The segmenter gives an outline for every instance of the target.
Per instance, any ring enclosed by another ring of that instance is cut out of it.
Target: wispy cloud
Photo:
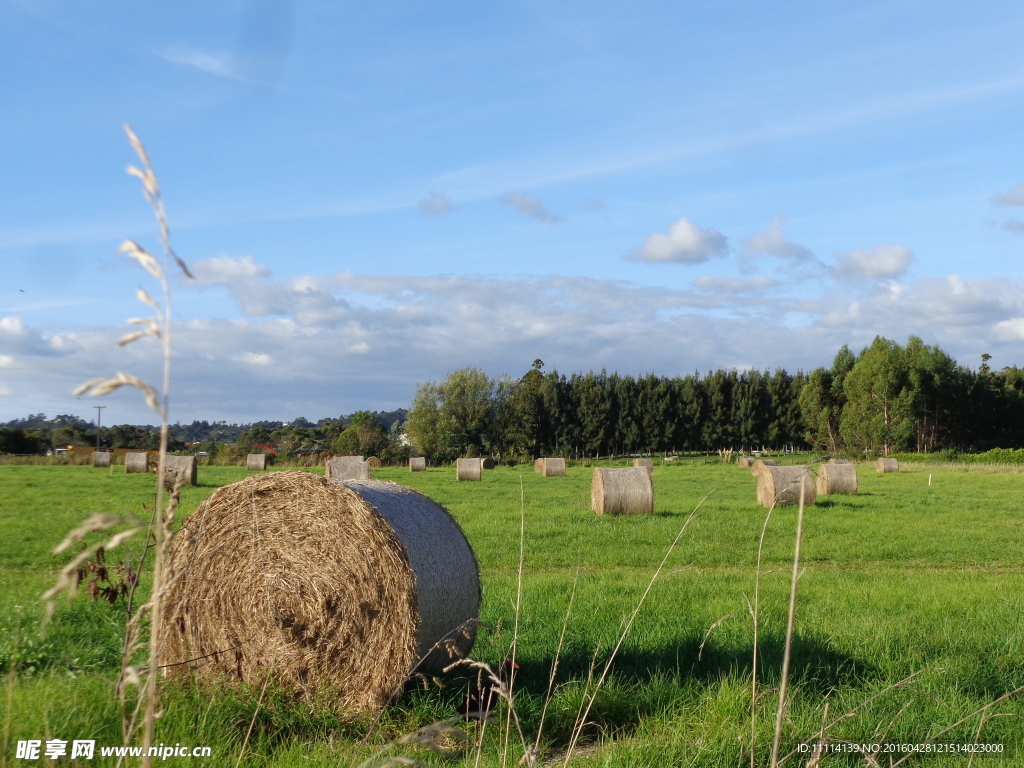
[[[434,216],[446,214],[454,210],[454,206],[448,197],[441,193],[434,192],[428,197],[423,199],[418,202],[418,207],[421,212],[426,215]]]
[[[565,222],[564,217],[555,214],[548,210],[539,198],[519,193],[508,192],[503,195],[501,199],[503,203],[524,214],[543,222],[552,224]]]
[[[882,279],[899,277],[905,273],[914,259],[913,253],[908,247],[882,244],[870,249],[855,249],[845,253],[835,252],[833,256],[835,263],[829,272],[838,279],[847,278],[865,278]]]
[[[681,217],[669,227],[667,234],[655,233],[648,235],[642,245],[627,255],[627,259],[638,262],[696,264],[707,261],[714,256],[724,254],[728,248],[728,239],[714,228],[702,229],[685,217]]]
[[[743,242],[744,247],[749,251],[756,254],[766,254],[771,256],[796,262],[807,262],[815,260],[815,255],[811,250],[787,238],[784,232],[784,222],[782,217],[776,217],[767,230],[753,235],[747,238]]]
[[[1003,206],[1024,206],[1024,183],[1019,183],[1008,191],[998,195],[993,198],[993,204]]]

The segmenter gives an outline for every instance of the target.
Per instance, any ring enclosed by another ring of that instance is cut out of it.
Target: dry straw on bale
[[[493,458],[487,457],[481,459],[481,465],[482,469],[490,470],[495,468],[496,464]]]
[[[566,472],[565,458],[545,458],[543,461],[542,473],[544,477],[565,476]]]
[[[196,456],[165,456],[165,470],[175,473],[181,480],[181,485],[196,485],[197,481],[197,460]]]
[[[127,452],[125,455],[125,461],[126,473],[146,473],[149,471],[148,460],[148,454],[145,452]]]
[[[482,463],[480,458],[459,458],[457,461],[457,481],[480,481],[482,474]]]
[[[267,458],[266,454],[248,454],[246,460],[246,469],[252,471],[265,471],[267,467]]]
[[[92,465],[96,468],[105,468],[110,467],[113,454],[109,452],[101,451],[94,451],[92,459]]]
[[[409,459],[409,470],[413,472],[426,471],[426,461],[425,457],[413,457]]]
[[[398,692],[414,669],[441,668],[471,650],[480,596],[478,568],[472,550],[457,523],[446,510],[417,492],[392,483],[375,481],[336,483],[306,472],[278,472],[256,475],[215,491],[185,523],[171,549],[160,662],[171,675],[192,671],[220,682],[225,679],[255,685],[272,678],[308,700],[315,698],[349,714],[382,707]]]
[[[899,472],[899,463],[897,459],[893,458],[879,458],[876,462],[876,471],[879,473],[884,473]]]
[[[545,458],[537,458],[534,462],[534,472],[543,473],[544,471],[544,466]]]
[[[339,482],[351,480],[370,480],[370,465],[361,459],[354,461],[349,457],[341,457],[327,460],[325,464],[325,477],[329,480]]]
[[[653,470],[653,466],[654,464],[653,459],[645,458],[637,458],[633,460],[633,466],[646,468],[649,472]]]
[[[755,463],[755,459],[751,457],[740,457],[737,462],[737,466],[743,468],[750,468]]]
[[[372,456],[366,459],[366,463],[368,464],[370,468],[382,468],[382,462],[378,457]]]
[[[751,474],[756,477],[758,476],[768,468],[777,466],[777,462],[770,459],[758,459],[751,464]]]
[[[813,476],[808,466],[765,466],[758,476],[757,495],[758,503],[767,508],[777,505],[799,504],[802,485],[805,505],[815,505],[815,492]]]
[[[856,494],[858,489],[858,481],[856,467],[848,462],[843,463],[824,464],[819,467],[816,484],[816,490],[818,495],[841,494]]]
[[[592,509],[599,514],[653,514],[654,502],[653,486],[650,471],[642,466],[631,468],[599,468],[594,470],[591,492]]]

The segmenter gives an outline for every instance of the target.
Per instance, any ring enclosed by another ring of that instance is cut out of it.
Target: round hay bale
[[[544,466],[545,458],[537,458],[534,462],[534,472],[543,473],[544,471]]]
[[[246,468],[250,471],[265,471],[267,468],[267,454],[248,454],[246,460]]]
[[[186,521],[172,544],[168,567],[168,588],[161,625],[162,655],[158,662],[171,674],[195,673],[216,681],[233,680],[255,685],[272,678],[308,700],[326,693],[339,711],[350,713],[380,708],[399,692],[413,669],[439,668],[470,652],[481,595],[476,559],[460,527],[446,510],[418,492],[386,481],[335,483],[308,472],[290,471],[256,475],[216,490]]]
[[[426,471],[426,461],[425,457],[413,457],[409,459],[409,470],[413,472]]]
[[[92,464],[94,468],[110,468],[113,455],[112,452],[100,451],[94,451],[92,458]]]
[[[370,467],[369,463],[361,460],[353,461],[348,457],[328,459],[325,465],[325,478],[331,481],[340,482],[351,480],[370,480]]]
[[[858,481],[856,467],[848,462],[843,463],[827,464],[819,466],[816,484],[816,491],[818,495],[840,494],[856,494],[858,489]]]
[[[565,476],[566,472],[565,458],[545,458],[542,471],[543,477]]]
[[[637,458],[633,460],[633,466],[646,468],[648,472],[652,472],[654,464],[653,459],[645,458]]]
[[[165,457],[165,470],[169,470],[175,473],[181,480],[182,485],[197,485],[197,456],[171,456],[169,455]]]
[[[805,506],[815,505],[815,492],[813,476],[808,466],[764,466],[758,477],[757,496],[758,503],[765,507],[799,504],[802,485],[803,486]]]
[[[481,468],[488,470],[494,469],[496,467],[496,463],[493,458],[487,457],[481,459]]]
[[[752,467],[756,460],[752,457],[740,457],[737,462],[737,466],[743,468],[748,468]]]
[[[876,462],[876,472],[881,473],[886,473],[899,472],[899,463],[897,459],[893,458],[879,458]]]
[[[650,471],[643,466],[628,468],[598,468],[594,470],[591,492],[592,509],[598,514],[652,514],[654,507],[654,494]]]
[[[125,461],[126,473],[146,473],[149,471],[148,460],[148,454],[145,452],[127,452],[125,455]]]
[[[382,468],[382,462],[378,457],[372,456],[366,459],[366,463],[368,464],[371,469],[378,468]]]
[[[459,458],[457,461],[457,481],[480,481],[482,474],[482,461],[478,458]]]
[[[751,466],[751,474],[757,478],[767,467],[773,467],[777,466],[777,461],[770,459],[756,459]]]

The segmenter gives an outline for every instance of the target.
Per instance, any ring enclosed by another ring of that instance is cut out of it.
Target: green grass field
[[[755,504],[755,479],[734,465],[682,463],[655,467],[656,511],[651,517],[599,517],[589,510],[590,468],[571,466],[565,478],[542,478],[528,466],[487,471],[480,483],[456,483],[453,469],[374,470],[374,477],[413,486],[450,509],[466,532],[482,568],[484,623],[473,657],[495,664],[507,655],[514,634],[521,508],[525,523],[525,554],[518,634],[516,708],[529,741],[535,738],[573,584],[576,592],[543,729],[540,764],[560,764],[590,677],[598,674],[659,563],[691,511],[707,496],[641,610],[590,713],[573,766],[735,766],[749,763],[753,630],[748,606],[754,595],[757,549],[766,512]],[[860,494],[822,498],[806,514],[791,677],[791,704],[783,731],[783,754],[815,738],[823,722],[857,710],[829,732],[839,741],[921,743],[967,716],[967,720],[937,740],[942,743],[998,743],[1006,752],[1000,764],[1024,763],[1024,699],[1014,695],[980,715],[966,716],[1024,684],[1024,474],[980,468],[908,463],[900,474],[878,475],[870,464],[859,468]],[[38,599],[66,560],[49,554],[64,534],[94,512],[142,512],[153,503],[153,477],[85,466],[0,466],[0,664],[8,677],[3,707],[5,765],[31,764],[13,757],[18,739],[94,739],[106,745],[120,744],[120,714],[108,682],[117,675],[124,620],[122,604],[91,603],[86,594],[61,605],[45,638],[37,633],[43,609]],[[345,766],[358,763],[392,738],[454,714],[466,683],[453,674],[442,683],[412,684],[371,731],[367,719],[342,723],[328,708],[295,704],[284,691],[268,691],[258,710],[243,766]],[[760,592],[760,659],[755,764],[769,764],[788,602],[797,511],[780,507],[767,523]],[[178,684],[166,688],[157,741],[212,747],[208,765],[235,765],[261,691],[193,688]],[[500,718],[487,726],[480,765],[517,765],[523,750]],[[248,475],[241,467],[208,467],[200,469],[200,486],[183,490],[180,519],[217,487]],[[479,755],[454,743],[456,754],[445,758],[410,746],[392,753],[446,766],[475,765]],[[965,756],[912,757],[910,764],[968,765]],[[847,753],[824,758],[824,765],[865,765]],[[805,765],[808,756],[793,755],[785,765]],[[884,690],[917,672],[911,682]]]

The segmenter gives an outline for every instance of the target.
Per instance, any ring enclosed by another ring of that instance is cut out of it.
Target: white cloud
[[[274,361],[271,355],[264,353],[247,352],[232,359],[238,362],[249,365],[266,366],[272,365]]]
[[[561,223],[566,220],[547,209],[539,198],[519,193],[508,192],[503,195],[501,199],[503,203],[523,213],[546,223]]]
[[[674,262],[672,263],[695,264],[707,261],[714,256],[724,253],[728,248],[727,238],[715,229],[702,229],[685,217],[681,217],[669,227],[668,234],[656,233],[648,235],[641,247],[631,252],[627,258],[633,261],[657,263]]]
[[[744,247],[751,252],[767,254],[772,256],[797,262],[803,262],[815,260],[815,255],[811,250],[788,239],[784,232],[784,223],[782,217],[776,217],[767,230],[748,237],[743,242]]]
[[[433,192],[430,196],[419,201],[418,206],[419,210],[426,215],[434,216],[446,214],[454,210],[454,205],[443,193]]]
[[[220,53],[209,53],[191,49],[174,48],[158,52],[159,56],[168,62],[197,69],[206,73],[235,80],[245,80],[237,70],[234,57]]]
[[[997,205],[1008,206],[1024,206],[1024,183],[1019,183],[1008,191],[993,198],[993,203]]]
[[[887,245],[882,244],[870,249],[857,249],[844,253],[837,252],[832,255],[836,262],[830,271],[836,279],[847,278],[891,278],[904,275],[915,256],[910,249],[903,246]]]
[[[779,281],[766,276],[756,276],[751,278],[701,276],[692,280],[692,285],[699,290],[714,293],[746,293],[775,287],[780,285]]]
[[[1001,341],[1014,342],[1024,341],[1024,317],[1016,317],[995,323],[992,328],[994,336]]]

